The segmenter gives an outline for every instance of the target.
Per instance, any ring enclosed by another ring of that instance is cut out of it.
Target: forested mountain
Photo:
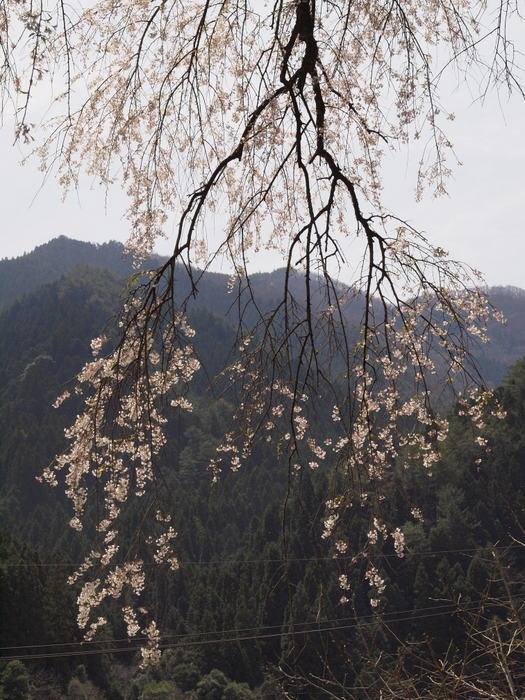
[[[407,537],[406,557],[397,558],[390,544],[378,545],[377,555],[387,576],[385,597],[377,609],[370,608],[364,561],[351,563],[351,556],[334,558],[329,543],[321,537],[326,502],[335,486],[323,469],[291,473],[287,459],[280,461],[262,444],[239,473],[224,473],[214,486],[205,468],[232,414],[231,396],[210,392],[204,375],[194,383],[194,413],[177,415],[168,426],[169,442],[161,458],[167,505],[180,532],[176,548],[182,565],[178,573],[157,572],[154,584],[144,593],[144,602],[156,612],[166,649],[160,667],[139,673],[134,652],[117,617],[95,646],[81,645],[75,622],[74,589],[64,583],[85,552],[87,543],[66,525],[72,513],[61,495],[34,480],[64,445],[63,428],[73,419],[78,408],[73,400],[58,411],[49,407],[89,356],[89,340],[110,326],[129,269],[119,245],[91,246],[61,238],[16,261],[0,261],[0,289],[13,292],[1,296],[0,339],[0,698],[204,698],[215,700],[300,697],[383,698],[438,698],[511,697],[509,678],[517,698],[525,692],[524,562],[525,450],[525,363],[516,362],[525,351],[525,294],[517,289],[495,289],[491,299],[509,318],[507,326],[490,328],[493,340],[479,360],[495,383],[508,418],[503,422],[487,415],[488,452],[481,450],[464,417],[450,406],[451,431],[435,474],[406,473],[396,465],[390,477],[391,503]],[[209,274],[189,309],[199,355],[212,375],[232,350],[238,311],[226,291],[227,277]],[[283,272],[255,276],[253,290],[263,307],[282,292]],[[366,507],[348,510],[349,553],[358,549],[369,527]],[[140,511],[129,513],[129,538],[138,537]],[[348,312],[353,323],[359,324],[359,297]],[[339,582],[345,574],[349,590],[343,602]],[[422,513],[420,521],[410,514],[415,502]],[[15,265],[30,262],[26,273]]]
[[[61,236],[18,258],[0,260],[0,310],[9,306],[15,301],[38,290],[43,286],[58,280],[79,266],[87,266],[112,273],[122,281],[133,273],[132,261],[125,255],[122,244],[115,242],[97,245],[74,240]],[[507,319],[506,326],[491,322],[490,331],[491,343],[477,350],[483,376],[493,385],[501,382],[508,368],[525,354],[525,291],[512,287],[494,287],[487,290],[495,307],[502,312]],[[244,313],[247,326],[254,320],[254,309],[243,305],[250,291],[256,299],[261,311],[274,307],[282,297],[286,270],[280,269],[270,273],[261,273],[252,276],[250,290],[244,289],[242,279],[228,294],[228,275],[208,272],[199,282],[199,291],[193,305],[201,310],[205,309],[220,316],[229,316],[230,326],[235,327],[239,316]],[[351,296],[345,304],[345,312],[351,325],[359,327],[362,311],[360,297]],[[287,280],[290,292],[298,301],[304,298],[302,277],[298,274]],[[177,290],[180,299],[191,295],[191,289],[186,276],[182,275]],[[112,312],[116,311],[120,293],[113,289],[106,291]],[[146,267],[152,267],[163,262],[159,256],[154,256],[147,262]],[[341,291],[345,281],[341,280]]]
[[[43,285],[55,281],[79,265],[86,265],[110,271],[122,277],[127,277],[132,271],[132,262],[124,257],[122,245],[115,242],[100,245],[96,245],[70,239],[63,235],[45,244],[37,247],[33,251],[18,258],[0,260],[0,309],[6,307],[15,300],[32,293]]]

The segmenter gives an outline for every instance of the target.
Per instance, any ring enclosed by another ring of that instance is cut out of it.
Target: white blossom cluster
[[[194,335],[185,318],[178,316],[164,333],[163,341],[173,345],[163,359],[154,348],[153,335],[127,334],[121,344],[105,356],[100,354],[108,338],[100,337],[92,341],[93,360],[87,363],[77,377],[76,392],[84,397],[84,411],[66,432],[71,447],[58,457],[52,466],[44,470],[43,477],[50,485],[57,486],[59,473],[65,471],[66,494],[72,501],[74,513],[70,526],[82,531],[87,500],[94,492],[102,494],[101,514],[97,527],[99,541],[69,582],[84,581],[78,597],[78,623],[89,639],[107,621],[103,615],[93,618],[106,600],[114,599],[125,601],[132,597],[139,601],[145,585],[144,562],[140,556],[120,563],[119,527],[120,517],[131,500],[151,495],[156,489],[155,459],[165,443],[164,426],[167,420],[161,411],[162,401],[170,400],[172,406],[191,411],[191,403],[183,396],[176,396],[175,391],[184,387],[200,367],[191,345],[183,340]],[[158,510],[154,519],[156,535],[143,538],[144,544],[150,547],[152,560],[158,564],[166,563],[174,570],[179,566],[172,547],[177,534],[171,523],[171,516]],[[129,636],[142,632],[148,639],[145,660],[155,658],[156,629],[148,621],[142,629],[135,608],[125,604],[122,609]],[[144,311],[135,302],[130,308],[135,322]],[[67,392],[56,401],[56,407],[69,396]],[[141,617],[147,619],[147,611],[141,609]]]
[[[229,369],[229,378],[246,399],[240,402],[232,424],[240,428],[227,434],[210,466],[216,475],[222,465],[237,470],[250,454],[255,440],[261,437],[283,455],[287,455],[294,473],[304,468],[318,469],[321,463],[338,464],[340,470],[348,475],[346,489],[326,503],[322,539],[334,540],[336,554],[347,553],[344,543],[345,511],[350,508],[366,508],[372,522],[362,554],[389,541],[397,557],[404,557],[405,539],[399,524],[382,521],[383,504],[388,501],[392,474],[397,467],[406,470],[422,467],[430,477],[440,461],[440,447],[449,432],[448,420],[435,409],[442,402],[459,401],[460,411],[469,417],[479,446],[486,449],[486,440],[483,436],[485,410],[490,406],[493,414],[503,416],[494,396],[482,387],[471,357],[471,344],[487,342],[486,326],[490,318],[500,319],[492,310],[483,292],[468,286],[468,278],[439,250],[438,264],[429,248],[427,260],[421,259],[417,272],[411,275],[407,260],[424,252],[422,246],[409,241],[405,230],[401,228],[385,250],[385,255],[400,261],[405,297],[394,303],[391,298],[398,293],[396,286],[390,289],[390,298],[383,291],[377,301],[372,300],[365,309],[361,337],[353,349],[352,364],[340,362],[348,372],[350,391],[330,409],[332,426],[328,435],[320,435],[308,414],[308,405],[318,403],[319,383],[310,388],[305,380],[299,394],[291,376],[287,384],[281,380],[268,381],[263,371],[266,348],[253,337],[244,345],[242,354]],[[424,517],[415,503],[411,511],[415,520],[422,521]],[[382,586],[373,586],[373,599],[378,603]],[[440,287],[432,277],[435,272],[446,285]],[[367,488],[366,494],[360,493],[364,482]]]

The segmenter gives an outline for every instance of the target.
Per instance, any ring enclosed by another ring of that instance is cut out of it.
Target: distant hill
[[[0,260],[0,310],[5,310],[17,300],[31,295],[50,283],[58,282],[62,277],[70,275],[79,266],[85,266],[110,273],[112,280],[104,291],[105,284],[100,282],[98,293],[105,296],[105,308],[110,297],[114,300],[113,313],[117,310],[118,295],[116,290],[133,271],[131,260],[125,256],[123,244],[114,241],[98,245],[74,240],[61,236],[18,258]],[[240,316],[247,328],[256,322],[259,314],[275,307],[282,298],[285,282],[285,269],[279,269],[269,273],[259,273],[251,276],[249,290],[242,278],[228,294],[228,275],[208,272],[199,280],[198,293],[190,305],[190,312],[201,331],[207,329],[205,344],[209,343],[211,330],[218,317],[222,317],[222,332],[232,339]],[[492,342],[476,350],[481,372],[490,385],[496,385],[502,381],[509,367],[525,354],[525,291],[514,287],[494,287],[487,290],[491,301],[508,318],[505,326],[492,322],[488,331]],[[348,327],[357,333],[362,317],[363,299],[358,295],[345,304],[344,312]],[[290,292],[299,305],[304,301],[304,279],[300,273],[292,273],[287,281]],[[192,295],[187,277],[184,272],[176,281],[177,293],[180,299]],[[153,256],[146,266],[155,267],[163,261],[161,257]],[[321,287],[319,294],[314,296],[314,305],[322,300]],[[206,313],[215,319],[208,330],[208,325]],[[248,302],[251,293],[257,301],[257,306]],[[345,287],[341,283],[339,292]]]
[[[107,270],[122,277],[128,277],[133,271],[131,258],[125,256],[122,244],[114,241],[98,245],[70,239],[65,236],[60,236],[43,245],[37,247],[31,252],[17,258],[0,260],[0,308],[4,308],[16,299],[32,292],[41,286],[56,280],[79,265],[86,265]],[[151,259],[152,266],[156,265],[161,259],[157,256]]]
[[[76,267],[55,281],[42,285],[11,304],[0,312],[0,397],[5,387],[17,382],[36,358],[48,357],[57,368],[53,371],[58,372],[62,382],[70,380],[90,355],[90,338],[101,333],[117,310],[123,286],[123,279],[103,267],[93,267],[85,265]]]
[[[504,287],[499,286],[487,289],[490,300],[494,307],[504,315],[506,320],[505,325],[494,321],[490,322],[488,331],[490,339],[489,343],[480,347],[477,352],[481,371],[483,376],[488,383],[493,386],[499,385],[504,379],[510,367],[525,356],[525,290],[510,286]]]

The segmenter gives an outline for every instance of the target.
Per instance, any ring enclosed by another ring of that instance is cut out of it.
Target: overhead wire
[[[449,603],[417,609],[432,611],[425,614],[416,614],[410,610],[389,613],[365,615],[359,618],[351,617],[328,620],[293,623],[292,628],[283,630],[284,624],[271,626],[257,627],[167,635],[161,635],[159,647],[165,649],[251,641],[262,641],[274,638],[335,632],[373,625],[383,622],[395,623],[408,622],[439,617],[450,614],[475,610],[479,605],[479,601],[473,601],[462,606],[460,611],[454,603]],[[0,647],[0,651],[20,651],[26,649],[52,649],[65,646],[82,647],[89,645],[127,643],[128,647],[82,648],[64,651],[43,652],[32,654],[20,654],[0,655],[1,661],[21,660],[27,661],[34,660],[54,659],[97,654],[110,654],[140,652],[142,647],[135,642],[148,642],[144,637],[132,640],[126,638],[117,640],[77,642]],[[490,603],[505,604],[505,599],[491,598]],[[524,596],[516,596],[516,601],[525,600]],[[312,626],[304,629],[294,629],[299,626]],[[338,624],[344,622],[348,624]]]

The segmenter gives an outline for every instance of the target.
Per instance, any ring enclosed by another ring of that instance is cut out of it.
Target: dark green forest
[[[90,545],[67,525],[71,516],[67,500],[35,479],[65,445],[63,431],[78,411],[74,399],[58,411],[50,407],[89,358],[89,340],[111,326],[131,268],[117,243],[95,246],[60,238],[17,260],[0,260],[0,699],[61,698],[248,700],[258,698],[517,698],[525,696],[525,359],[525,292],[508,288],[489,290],[492,301],[509,318],[506,327],[490,328],[492,342],[477,355],[482,373],[493,386],[506,413],[505,421],[486,415],[487,450],[480,448],[467,420],[451,401],[446,410],[452,429],[442,448],[441,462],[431,476],[394,466],[390,475],[388,507],[402,527],[408,544],[404,558],[397,557],[390,543],[377,546],[376,557],[387,580],[381,605],[370,607],[364,560],[352,561],[370,526],[366,506],[348,509],[344,526],[349,535],[348,556],[334,557],[333,545],[321,537],[326,501],[336,488],[337,469],[293,472],[287,461],[261,443],[241,471],[223,473],[215,485],[205,468],[233,413],[231,394],[210,389],[204,372],[193,383],[194,413],[177,414],[168,424],[169,443],[162,454],[163,497],[179,533],[176,547],[181,566],[177,572],[155,570],[153,584],[144,592],[144,604],[153,610],[161,630],[161,665],[142,672],[138,667],[138,642],[127,640],[122,621],[108,609],[112,624],[87,644],[76,627],[75,587],[65,584]],[[236,317],[223,275],[208,275],[189,311],[199,357],[211,376],[229,355],[236,335]],[[282,272],[254,276],[254,290],[262,307],[279,296]],[[140,529],[139,510],[129,513],[129,541]],[[351,323],[360,324],[359,298],[347,312]],[[339,578],[344,574],[350,586],[343,601]],[[420,507],[421,518],[412,512],[414,502]]]

